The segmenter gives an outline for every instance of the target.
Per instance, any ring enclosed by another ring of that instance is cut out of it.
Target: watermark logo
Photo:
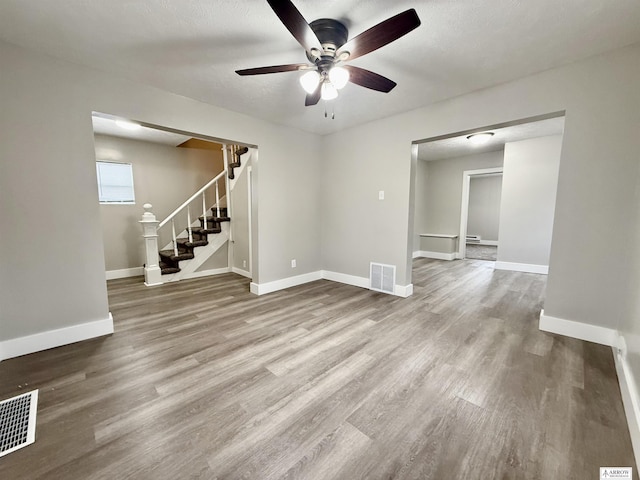
[[[632,480],[632,467],[600,467],[600,480],[625,479]]]

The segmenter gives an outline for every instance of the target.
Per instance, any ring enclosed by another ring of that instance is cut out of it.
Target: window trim
[[[98,192],[98,200],[101,205],[136,205],[135,196],[135,187],[133,175],[133,164],[126,162],[118,162],[96,159],[96,173]],[[100,164],[109,164],[127,166],[130,180],[131,193],[132,199],[130,200],[104,200],[101,198],[102,194],[102,187],[100,169]]]

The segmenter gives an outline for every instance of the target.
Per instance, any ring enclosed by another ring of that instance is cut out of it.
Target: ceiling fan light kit
[[[337,98],[338,94],[336,87],[330,82],[323,82],[321,89],[321,98],[326,101],[328,100],[332,100],[336,98]]]
[[[303,88],[306,92],[310,94],[314,92],[317,88],[320,82],[321,77],[319,73],[315,70],[309,70],[300,77],[300,82]]]
[[[329,72],[329,79],[336,89],[340,90],[345,87],[349,80],[350,75],[348,71],[344,68],[339,66],[334,66]]]
[[[337,98],[339,89],[343,88],[349,82],[377,91],[387,93],[397,86],[395,82],[374,72],[344,63],[355,59],[380,48],[402,37],[420,25],[420,19],[414,9],[409,9],[382,22],[349,40],[347,27],[337,20],[324,18],[308,23],[290,0],[266,0],[284,25],[305,50],[307,58],[311,64],[292,64],[237,70],[236,73],[242,76],[305,70],[299,81],[307,94],[305,101],[306,106],[316,105],[320,99],[329,100]]]

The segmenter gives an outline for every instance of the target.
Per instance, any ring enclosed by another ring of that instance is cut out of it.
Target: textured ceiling
[[[114,73],[179,94],[264,119],[321,134],[380,118],[571,62],[640,41],[640,2],[636,0],[459,0],[404,1],[368,0],[293,0],[308,22],[325,16],[345,21],[352,37],[387,18],[408,8],[415,8],[422,21],[421,27],[395,42],[354,61],[353,65],[367,68],[395,80],[399,85],[387,95],[349,84],[329,109],[335,108],[335,121],[324,117],[323,105],[304,107],[304,94],[297,81],[297,72],[238,78],[235,69],[306,61],[304,53],[264,0],[192,0],[188,1],[152,0],[1,0],[0,5],[0,38],[9,42]]]
[[[546,136],[562,134],[564,129],[564,117],[559,117],[500,128],[495,128],[484,130],[494,133],[490,140],[480,145],[475,144],[467,139],[468,133],[461,135],[423,143],[418,146],[418,159],[428,161],[440,160],[487,152],[503,150],[505,143]]]

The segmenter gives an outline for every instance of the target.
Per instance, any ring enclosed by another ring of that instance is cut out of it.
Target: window
[[[100,203],[135,204],[133,181],[132,164],[121,163],[103,162],[96,162],[99,197]]]

